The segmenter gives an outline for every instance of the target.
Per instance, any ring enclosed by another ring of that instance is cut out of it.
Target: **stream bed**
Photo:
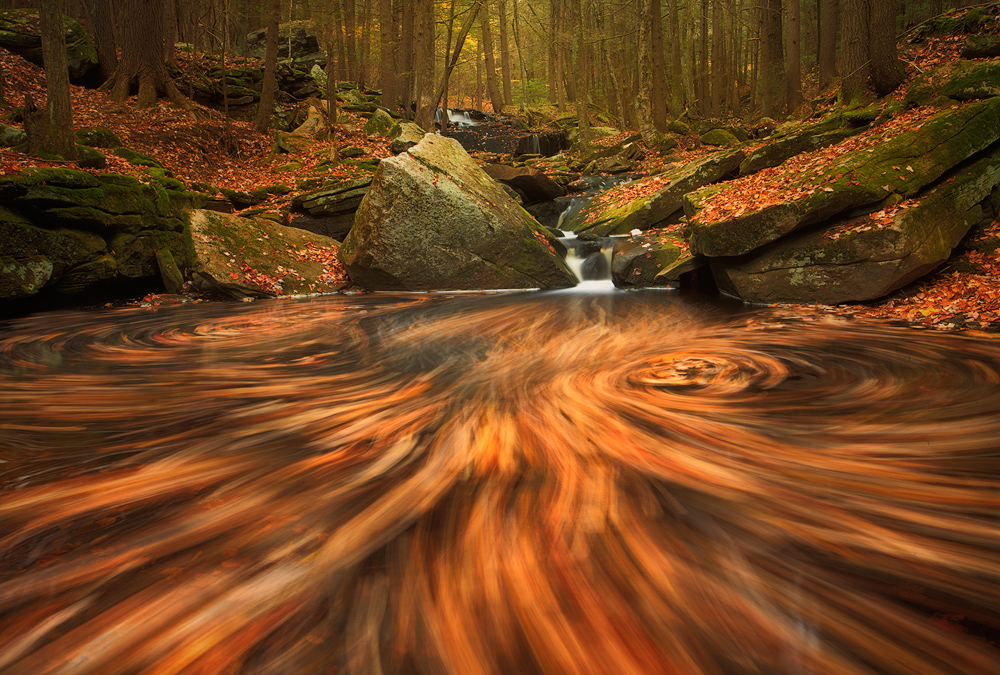
[[[0,324],[0,674],[259,673],[639,673],[988,674],[1000,669],[1000,342],[985,335],[932,333],[730,304],[664,291],[552,293],[377,295],[42,314]]]

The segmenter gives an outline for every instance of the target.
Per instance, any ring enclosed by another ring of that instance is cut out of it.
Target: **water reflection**
[[[766,310],[732,314],[660,292],[472,298],[393,296],[46,315],[9,324],[0,345],[0,673],[682,673],[994,673],[999,665],[1000,541],[1000,344],[990,339],[787,319]]]

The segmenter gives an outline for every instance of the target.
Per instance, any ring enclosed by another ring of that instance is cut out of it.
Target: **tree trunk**
[[[699,84],[698,98],[700,110],[707,115],[712,115],[711,108],[710,74],[709,57],[709,46],[708,33],[709,19],[708,0],[701,0],[701,18],[699,68],[700,68],[698,80]]]
[[[877,94],[881,97],[893,92],[905,80],[905,74],[897,55],[896,24],[898,6],[895,0],[870,0],[869,40],[870,70],[871,81]]]
[[[651,62],[652,88],[651,92],[652,120],[654,127],[661,132],[666,132],[666,71],[664,49],[662,14],[661,0],[651,0],[650,7],[652,61]]]
[[[638,24],[637,46],[638,54],[637,72],[638,80],[638,94],[635,101],[635,109],[639,130],[647,147],[654,148],[656,136],[655,129],[652,122],[651,99],[652,69],[650,25],[652,21],[652,0],[642,0],[641,11]]]
[[[723,27],[723,14],[720,0],[715,0],[712,4],[712,45],[711,66],[712,80],[711,103],[711,116],[718,117],[722,114],[723,104],[726,94],[727,75],[725,42],[726,33]]]
[[[761,16],[760,55],[759,62],[760,74],[758,84],[763,116],[777,118],[783,114],[785,107],[785,88],[784,65],[782,50],[783,41],[781,0],[766,0]]]
[[[415,51],[414,47],[415,11],[415,2],[411,0],[402,0],[402,12],[400,42],[400,53],[402,69],[402,98],[405,114],[409,118],[411,114],[411,107],[415,99],[414,92],[414,71]]]
[[[166,63],[174,63],[175,59],[175,44],[177,41],[177,4],[176,0],[164,0],[163,14],[164,46],[164,58]]]
[[[452,70],[449,66],[451,58],[451,48],[455,15],[455,0],[450,0],[449,13],[449,21],[447,26],[447,30],[444,55],[444,75],[442,81],[443,112],[440,124],[440,134],[447,135],[449,116],[448,110],[449,106],[449,81]],[[442,104],[438,100],[435,106],[436,108]]]
[[[499,45],[501,64],[501,71],[504,101],[505,106],[513,106],[512,91],[512,77],[510,57],[509,42],[507,30],[507,15],[506,10],[507,0],[497,0],[499,28],[498,32],[500,45]]]
[[[474,109],[481,111],[483,110],[484,96],[483,67],[483,41],[479,40],[477,43],[476,68],[476,86],[474,102]]]
[[[109,3],[104,0],[90,0],[90,11],[91,31],[93,35],[98,59],[98,65],[101,81],[107,81],[112,75],[117,67],[118,59],[114,36],[114,29],[112,9]]]
[[[818,73],[820,90],[826,88],[836,76],[836,56],[837,36],[839,32],[839,11],[838,0],[818,0]]]
[[[677,119],[682,113],[684,109],[684,97],[681,28],[679,17],[678,0],[668,0],[669,31],[670,39],[670,70],[669,111],[672,119]]]
[[[358,64],[356,38],[356,28],[357,30],[355,0],[339,0],[343,7],[343,13],[345,33],[345,40],[344,44],[346,53],[347,79],[352,82],[358,82]]]
[[[392,0],[379,0],[380,58],[380,85],[382,92],[382,105],[391,110],[395,108],[398,98],[397,90],[398,86],[396,71],[396,66],[399,62],[399,54],[396,30],[396,25],[393,19],[392,6]]]
[[[163,43],[163,0],[121,0],[123,25],[121,58],[113,75],[101,88],[110,91],[113,99],[120,102],[129,96],[134,86],[138,88],[137,106],[141,108],[154,106],[159,96],[166,96],[175,103],[185,108],[190,108],[190,104],[180,93],[170,79],[165,66]]]
[[[435,41],[434,4],[433,0],[416,0],[414,4],[416,17],[415,49],[416,79],[415,86],[417,107],[414,122],[424,130],[433,130],[435,106],[434,95],[434,69]]]
[[[372,81],[371,66],[371,8],[372,0],[364,0],[363,4],[361,34],[361,43],[359,59],[359,80],[358,84],[363,88],[368,87]]]
[[[326,66],[326,73],[328,85],[327,106],[327,116],[329,127],[329,134],[330,146],[329,158],[335,167],[340,163],[340,159],[339,144],[336,137],[336,129],[339,119],[338,103],[334,84],[334,66],[332,58],[328,58]],[[334,46],[332,40],[327,40],[327,51],[328,55],[332,54]]]
[[[842,79],[842,95],[845,101],[850,102],[865,91],[870,69],[869,65],[868,36],[869,0],[841,0],[842,43],[841,47],[842,61],[841,71]]]
[[[498,113],[504,110],[503,100],[496,74],[496,67],[490,25],[490,16],[487,3],[487,11],[481,14],[481,29],[485,60],[487,90],[493,110]]]
[[[443,95],[445,103],[445,119],[447,119],[447,99],[448,83],[453,72],[458,63],[468,35],[482,7],[482,0],[476,0],[469,11],[469,15],[461,27],[449,60],[445,64],[444,73],[439,87],[434,98],[435,108],[439,105]],[[442,130],[444,130],[446,122],[442,122]],[[450,39],[451,27],[449,27],[449,43]],[[452,22],[455,16],[451,16]],[[452,0],[452,7],[455,1]]]
[[[556,105],[559,100],[559,73],[557,51],[558,7],[557,0],[550,0],[549,7],[548,39],[547,50],[547,67],[548,101],[550,105]]]
[[[563,68],[562,75],[562,82],[568,101],[576,102],[576,79],[573,70],[573,42],[575,29],[574,6],[571,0],[558,0],[560,5],[560,38]]]
[[[786,95],[789,111],[794,112],[801,104],[803,100],[802,93],[801,63],[800,39],[801,35],[800,16],[800,0],[786,0],[786,13],[787,17],[786,36]]]
[[[267,9],[266,22],[266,43],[265,66],[259,105],[254,123],[255,128],[261,132],[266,132],[269,126],[274,107],[276,80],[275,75],[278,49],[280,0],[269,0]]]
[[[576,76],[576,108],[580,141],[586,145],[590,139],[589,100],[589,51],[587,40],[586,20],[587,0],[574,0],[574,7],[576,11],[578,56],[575,72]]]
[[[36,109],[28,94],[25,95],[25,129],[28,135],[28,150],[30,154],[38,154],[43,151],[56,154],[66,159],[76,159],[76,151],[65,44],[65,30],[63,22],[62,5],[61,0],[42,0],[39,4],[40,29],[46,84],[46,107],[44,111]]]
[[[528,105],[528,90],[529,78],[523,57],[525,52],[521,39],[520,22],[520,18],[517,4],[515,2],[512,20],[512,25],[514,41],[518,54],[519,71],[521,82],[521,102],[520,106],[521,110],[526,110]]]

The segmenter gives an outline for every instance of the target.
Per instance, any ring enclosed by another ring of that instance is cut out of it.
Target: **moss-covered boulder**
[[[798,229],[819,223],[846,211],[912,196],[953,167],[994,143],[1000,135],[1000,101],[1000,97],[986,101],[971,103],[960,108],[943,110],[913,129],[883,142],[873,135],[864,149],[835,155],[835,159],[812,163],[806,171],[785,175],[776,169],[766,196],[759,195],[759,186],[755,183],[753,200],[748,200],[746,182],[757,177],[741,178],[703,198],[696,193],[687,200],[685,206],[689,221],[690,246],[694,253],[713,257],[743,255]]]
[[[31,9],[13,9],[0,12],[0,46],[30,61],[36,65],[43,67],[39,18],[37,10]],[[79,85],[95,86],[100,83],[97,73],[98,62],[96,48],[91,38],[78,22],[68,16],[63,16],[67,62],[71,83]]]
[[[336,242],[324,236],[279,224],[264,217],[246,218],[205,210],[193,210],[190,215],[190,238],[194,257],[191,267],[191,279],[196,289],[203,293],[231,298],[268,297],[336,291],[347,283],[336,261]]]
[[[733,147],[740,144],[739,139],[732,133],[725,129],[720,128],[716,128],[708,131],[699,137],[700,142],[705,145],[712,146]]]
[[[396,122],[388,112],[382,108],[378,108],[372,116],[366,123],[363,128],[366,135],[388,137]]]
[[[296,227],[319,233],[341,242],[347,235],[354,223],[355,215],[372,182],[372,178],[362,178],[354,180],[335,182],[297,196],[292,201],[292,211],[304,213],[306,218],[294,217],[291,224]]]
[[[993,58],[1000,57],[1000,36],[985,34],[981,35],[971,35],[967,37],[963,46],[960,54],[963,59],[988,58]]]
[[[429,134],[408,152],[381,162],[356,217],[355,224],[340,250],[340,257],[353,281],[369,290],[438,290],[528,288],[563,288],[576,284],[573,276],[548,243],[548,235],[531,216],[505,194],[499,184],[482,171],[456,140]]]
[[[634,229],[645,230],[655,227],[678,214],[683,204],[683,197],[687,193],[720,180],[725,176],[736,170],[745,155],[741,150],[721,151],[692,161],[671,171],[630,184],[627,191],[616,188],[600,193],[584,208],[572,217],[563,225],[563,229],[578,232],[589,232],[597,235],[626,234]],[[637,193],[645,195],[638,198],[630,196]]]
[[[15,147],[26,142],[27,138],[26,133],[22,129],[4,124],[0,124],[0,146],[9,147]]]
[[[763,169],[777,166],[792,157],[805,152],[809,152],[834,145],[860,132],[861,128],[851,128],[821,133],[815,133],[810,130],[776,139],[765,144],[752,152],[740,165],[740,175],[745,176],[759,171]]]
[[[124,159],[130,163],[135,165],[163,169],[163,165],[152,157],[126,147],[119,147],[111,149],[115,155]]]
[[[950,77],[941,88],[941,93],[951,99],[955,100],[964,101],[989,98],[1000,95],[1000,62],[995,61],[981,62],[959,61],[955,65]]]
[[[82,145],[94,148],[115,149],[123,146],[121,139],[112,131],[103,127],[92,127],[90,128],[83,128],[75,130],[76,142]]]
[[[650,231],[616,241],[613,250],[611,272],[614,285],[621,288],[646,288],[656,286],[667,286],[676,284],[682,274],[691,271],[704,264],[704,259],[698,259],[691,255],[681,234],[676,232]]]
[[[942,183],[927,195],[895,207],[787,237],[757,253],[735,259],[714,259],[712,265],[717,283],[723,289],[747,301],[767,303],[780,301],[833,303],[870,300],[882,297],[930,272],[946,260],[971,227],[981,219],[983,211],[979,203],[988,198],[994,186],[1000,183],[1000,154],[1000,150],[956,172],[954,179]]]
[[[411,122],[402,121],[395,124],[391,130],[389,136],[391,140],[390,148],[393,153],[403,153],[419,143],[425,137],[425,131],[416,124]]]

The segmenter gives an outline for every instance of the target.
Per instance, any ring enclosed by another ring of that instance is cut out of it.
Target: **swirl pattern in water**
[[[553,294],[484,297],[385,296],[47,315],[8,324],[0,339],[0,672],[7,674],[271,674],[380,673],[973,674],[1000,673],[1000,454],[1000,343],[985,338],[779,317],[769,310],[726,313],[660,293]]]

